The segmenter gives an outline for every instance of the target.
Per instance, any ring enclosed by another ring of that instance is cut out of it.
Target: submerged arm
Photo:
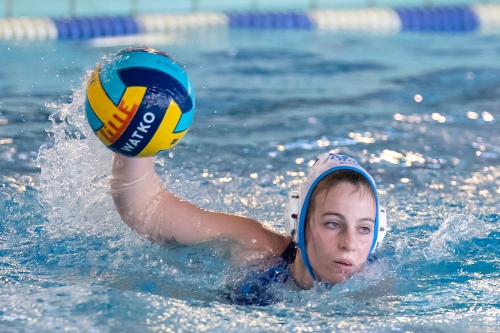
[[[219,238],[234,239],[249,249],[265,250],[272,254],[279,254],[286,246],[286,238],[265,228],[259,222],[245,217],[223,213],[204,210],[188,202],[183,200],[166,190],[154,170],[154,161],[150,158],[130,158],[115,154],[113,164],[111,186],[111,192],[118,212],[125,223],[138,232],[146,235],[152,240],[158,242],[172,240],[184,244],[191,244]]]

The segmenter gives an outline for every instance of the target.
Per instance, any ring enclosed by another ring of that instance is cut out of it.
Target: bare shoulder
[[[232,238],[239,241],[233,244],[231,252],[231,257],[233,264],[244,265],[250,264],[265,267],[269,265],[269,262],[274,262],[275,258],[281,256],[292,240],[291,236],[285,236],[268,229],[260,223],[256,221],[253,223],[246,223],[246,226],[251,228],[246,230],[245,235],[253,235],[250,240],[246,239],[246,236]]]

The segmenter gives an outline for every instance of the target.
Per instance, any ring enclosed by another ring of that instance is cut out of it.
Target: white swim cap
[[[375,181],[368,172],[357,163],[354,159],[344,155],[329,153],[324,153],[318,157],[316,161],[311,168],[305,182],[300,185],[299,191],[291,191],[290,198],[285,214],[285,225],[286,233],[292,235],[296,244],[299,248],[305,265],[312,277],[315,279],[314,273],[310,264],[305,245],[305,221],[311,195],[315,187],[324,177],[333,172],[341,170],[351,170],[360,173],[368,180],[372,187],[376,202],[376,212],[373,241],[370,249],[370,253],[374,252],[377,246],[381,244],[386,233],[386,213],[384,208],[379,206],[378,196]]]

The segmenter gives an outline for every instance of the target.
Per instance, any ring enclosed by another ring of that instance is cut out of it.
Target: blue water
[[[169,52],[190,74],[197,96],[197,110],[193,126],[179,145],[157,158],[157,170],[169,190],[205,208],[249,215],[277,232],[284,232],[282,212],[288,190],[303,179],[308,162],[324,151],[334,150],[356,157],[374,176],[379,187],[381,202],[387,207],[390,230],[378,255],[380,260],[369,270],[327,292],[321,288],[298,293],[277,289],[278,303],[267,307],[240,307],[228,304],[220,294],[238,275],[238,267],[230,264],[228,243],[216,242],[191,247],[154,245],[127,228],[114,210],[109,193],[111,154],[93,135],[82,112],[85,79],[100,59],[130,45],[105,46],[89,42],[1,42],[0,47],[0,225],[0,332],[254,332],[497,332],[500,327],[500,212],[500,137],[498,127],[500,116],[500,35],[401,34],[397,35],[333,34],[316,31],[253,31],[185,33],[149,40],[150,45]]]

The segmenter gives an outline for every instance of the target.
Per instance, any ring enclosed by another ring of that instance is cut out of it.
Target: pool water
[[[275,289],[279,302],[266,307],[230,305],[221,295],[238,274],[238,267],[231,264],[227,242],[214,242],[190,247],[154,245],[127,228],[114,210],[109,191],[111,154],[93,135],[83,113],[85,79],[100,59],[128,46],[93,42],[0,42],[0,101],[0,332],[391,332],[497,332],[500,327],[500,166],[500,103],[500,34],[401,34],[397,35],[335,34],[318,31],[211,30],[148,39],[149,45],[169,52],[185,68],[193,82],[197,98],[196,116],[189,132],[175,148],[157,157],[157,171],[168,189],[204,208],[251,216],[276,232],[284,232],[283,210],[288,190],[304,179],[310,161],[323,152],[333,150],[355,157],[376,179],[382,204],[387,207],[390,230],[373,267],[341,285],[300,292]]]

